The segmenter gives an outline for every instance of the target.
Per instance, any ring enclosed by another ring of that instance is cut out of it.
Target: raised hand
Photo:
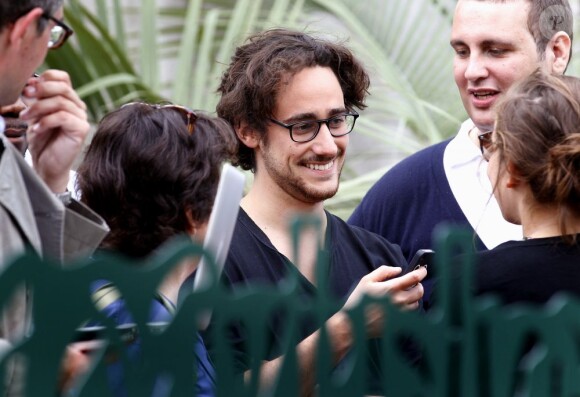
[[[22,97],[28,108],[20,114],[21,119],[28,122],[30,126],[27,137],[34,168],[39,175],[54,193],[65,192],[69,176],[69,172],[75,160],[81,151],[90,128],[87,118],[86,106],[72,87],[69,75],[65,71],[49,70],[38,77],[29,79],[28,84],[24,89]]]
[[[359,303],[361,298],[365,295],[376,297],[388,296],[393,303],[397,305],[403,310],[412,310],[418,308],[420,299],[423,297],[424,292],[423,287],[420,283],[427,275],[427,270],[423,267],[413,271],[401,277],[397,277],[402,271],[400,267],[395,267],[381,266],[365,276],[360,281],[349,297],[343,308],[347,309],[351,308]],[[384,313],[379,307],[371,305],[366,312],[367,322],[367,329],[369,336],[374,337],[380,336],[384,325]]]

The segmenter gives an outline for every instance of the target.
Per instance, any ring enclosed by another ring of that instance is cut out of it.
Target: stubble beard
[[[263,172],[268,173],[270,177],[276,184],[282,190],[295,199],[302,202],[310,204],[317,204],[335,196],[338,190],[340,177],[342,170],[342,163],[339,170],[335,186],[326,190],[313,188],[300,177],[292,173],[290,169],[284,164],[278,162],[265,147],[263,159],[264,168]],[[342,154],[339,154],[333,161],[340,161]]]

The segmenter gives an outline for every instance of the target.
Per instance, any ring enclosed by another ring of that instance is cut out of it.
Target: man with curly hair
[[[217,109],[218,114],[233,125],[239,141],[238,162],[241,167],[254,173],[253,185],[243,199],[228,258],[224,270],[224,281],[233,289],[259,284],[282,286],[291,274],[298,274],[300,299],[312,302],[318,292],[319,282],[316,277],[316,261],[319,248],[325,250],[329,259],[328,283],[331,295],[347,309],[356,304],[362,295],[387,296],[403,309],[416,309],[424,291],[420,283],[427,273],[423,268],[397,278],[406,263],[398,248],[379,236],[356,227],[351,227],[324,209],[324,200],[334,196],[337,190],[351,131],[358,116],[355,108],[362,109],[369,85],[369,78],[362,65],[346,46],[296,31],[281,29],[274,29],[251,36],[247,43],[237,48],[218,90],[221,96]],[[320,333],[313,324],[304,321],[299,325],[300,343],[296,347],[302,395],[311,393],[316,382],[315,360]],[[280,352],[287,324],[280,315],[270,328],[268,337],[272,340],[260,370],[260,385],[270,386],[280,369],[284,359]],[[353,337],[346,309],[330,315],[326,323],[335,363],[340,363],[352,346]],[[321,224],[321,233],[306,233],[302,236],[298,255],[294,257],[289,222],[297,214],[308,214]],[[231,340],[236,350],[237,363],[248,377],[252,363],[245,349],[247,340],[239,327],[232,332]],[[369,338],[377,338],[389,321],[380,314],[368,315],[366,326]]]

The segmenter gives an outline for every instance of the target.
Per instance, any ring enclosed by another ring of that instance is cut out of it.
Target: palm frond
[[[462,106],[456,91],[451,72],[452,52],[448,43],[451,24],[450,17],[430,0],[415,0],[411,2],[372,0],[363,2],[352,0],[315,0],[315,2],[340,20],[348,32],[350,38],[349,43],[360,57],[365,60],[373,74],[371,113],[394,115],[405,120],[410,132],[420,140],[429,143],[434,143],[453,133],[464,113]]]

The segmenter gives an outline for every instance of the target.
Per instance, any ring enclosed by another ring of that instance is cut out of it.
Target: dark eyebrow
[[[346,113],[349,111],[345,108],[334,108],[336,109],[331,109],[329,113],[329,117],[331,117],[339,114]]]
[[[509,47],[513,46],[513,43],[509,41],[497,40],[487,40],[482,43],[483,48],[484,47],[492,47],[496,46]]]
[[[451,39],[450,44],[452,47],[461,46],[465,46],[465,43],[461,40],[452,40]]]
[[[486,48],[490,47],[499,46],[506,47],[506,46],[510,47],[513,46],[512,42],[493,39],[494,40],[486,40],[478,44],[479,47]],[[460,40],[452,40],[451,39],[450,44],[452,47],[463,46],[467,46],[464,41]]]
[[[303,113],[294,115],[288,119],[283,121],[287,124],[304,121],[313,120],[318,120],[317,116],[311,112]],[[328,116],[325,118],[336,116],[334,115],[345,113],[347,112],[347,109],[343,107],[344,108],[336,108],[332,109],[328,112]]]

